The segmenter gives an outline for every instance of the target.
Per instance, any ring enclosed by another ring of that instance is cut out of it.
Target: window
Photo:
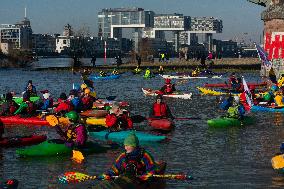
[[[66,44],[66,40],[63,40],[63,44]]]

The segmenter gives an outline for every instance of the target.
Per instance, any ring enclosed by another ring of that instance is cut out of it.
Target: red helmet
[[[171,79],[167,78],[166,80],[165,78],[165,83],[168,84],[172,83],[171,82]]]

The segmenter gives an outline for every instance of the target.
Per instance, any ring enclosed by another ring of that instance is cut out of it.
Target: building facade
[[[56,49],[56,37],[54,35],[42,34],[33,34],[32,37],[32,48],[33,52],[36,52],[37,54],[54,53]]]

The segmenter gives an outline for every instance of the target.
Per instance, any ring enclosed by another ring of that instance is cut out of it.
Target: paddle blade
[[[279,169],[284,168],[284,155],[280,155],[276,156],[271,159],[272,167],[275,169]]]
[[[46,120],[51,126],[55,126],[58,125],[59,122],[58,121],[57,117],[53,115],[48,115],[47,117],[46,115]]]
[[[153,175],[153,177],[158,178],[164,179],[168,179],[183,180],[191,180],[193,179],[192,176],[187,175],[183,174],[174,174],[176,175],[171,174],[167,174],[165,175]]]
[[[81,164],[84,160],[84,158],[83,154],[79,151],[73,150],[73,153],[72,160],[76,162],[77,163]]]
[[[59,181],[62,183],[68,184],[69,183],[76,183],[83,182],[90,179],[94,179],[96,178],[95,176],[93,177],[90,176],[82,173],[76,172],[67,172],[63,174],[58,176]]]

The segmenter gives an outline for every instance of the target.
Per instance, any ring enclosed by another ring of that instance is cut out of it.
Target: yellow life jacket
[[[276,106],[283,106],[284,105],[283,102],[283,96],[279,94],[277,94],[274,99],[276,104],[278,105]]]
[[[282,77],[277,81],[279,89],[283,84],[284,82],[284,77]]]

